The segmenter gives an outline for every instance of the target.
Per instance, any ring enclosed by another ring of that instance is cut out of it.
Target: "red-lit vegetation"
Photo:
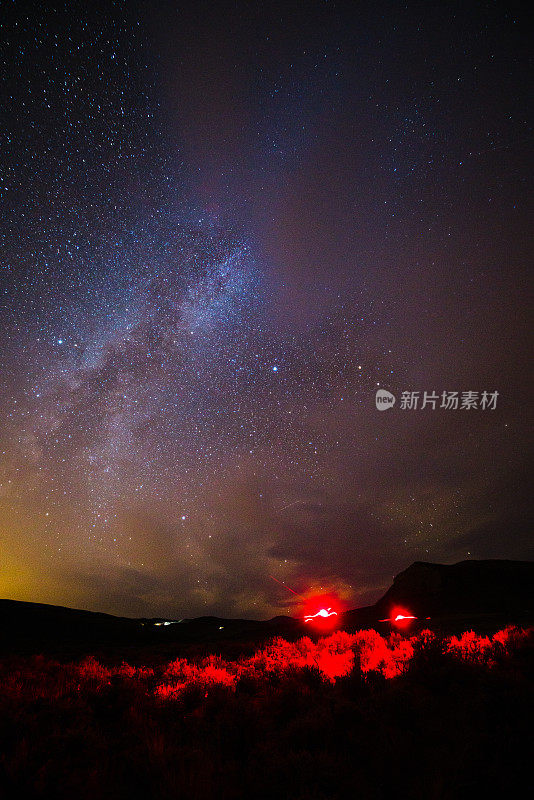
[[[79,662],[63,664],[40,656],[30,658],[12,657],[0,662],[0,797],[108,798],[167,797],[209,798],[260,797],[325,798],[347,796],[378,798],[396,789],[396,795],[455,797],[454,790],[464,784],[500,786],[500,770],[519,775],[521,744],[528,739],[533,700],[529,674],[533,643],[531,632],[510,628],[487,637],[470,632],[443,638],[426,629],[408,637],[395,632],[383,637],[372,629],[349,634],[340,630],[315,641],[308,637],[292,642],[276,638],[251,655],[229,660],[215,654],[202,658],[180,658],[150,666],[102,663],[90,656]],[[407,771],[406,760],[416,767]],[[480,774],[482,757],[486,774]]]

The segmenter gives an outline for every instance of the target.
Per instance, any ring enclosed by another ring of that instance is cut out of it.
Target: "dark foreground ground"
[[[328,798],[451,798],[523,797],[531,782],[534,638],[531,631],[515,627],[493,635],[431,633],[338,632],[319,638],[272,639],[259,644],[233,643],[209,656],[195,645],[171,655],[171,647],[143,652],[130,649],[127,664],[110,651],[72,661],[57,655],[2,655],[0,662],[0,798],[114,799],[159,798],[287,798],[293,800],[316,800]]]

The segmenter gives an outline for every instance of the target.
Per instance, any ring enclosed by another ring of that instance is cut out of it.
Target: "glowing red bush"
[[[452,636],[446,646],[447,651],[465,660],[476,662],[483,661],[489,653],[492,646],[491,640],[487,637],[478,636],[474,631],[469,631],[462,634],[461,637]]]
[[[280,677],[287,673],[310,668],[316,668],[324,680],[332,683],[358,669],[364,676],[372,672],[379,672],[387,679],[396,678],[408,669],[416,650],[420,651],[435,644],[437,635],[426,629],[409,638],[394,632],[385,637],[371,629],[349,634],[343,631],[337,631],[314,642],[308,636],[292,643],[278,636],[251,656],[236,662],[226,662],[220,658],[211,657],[197,666],[184,659],[179,659],[169,664],[164,673],[166,680],[174,679],[173,683],[161,686],[157,690],[158,696],[168,699],[179,697],[182,690],[189,682],[201,685],[218,684],[228,689],[235,689],[238,680],[245,678],[250,679],[259,684],[270,675],[274,674]],[[459,637],[453,636],[443,640],[442,650],[463,660],[489,663],[492,649],[504,647],[511,634],[503,630],[490,639],[468,631]]]
[[[80,662],[65,665],[39,657],[23,660],[14,667],[0,663],[0,682],[3,698],[15,701],[22,697],[45,698],[60,701],[76,695],[81,698],[85,692],[97,694],[121,683],[146,697],[154,697],[161,701],[187,701],[188,696],[196,704],[215,691],[234,692],[238,686],[247,686],[246,691],[262,691],[262,687],[287,681],[298,683],[298,674],[311,669],[326,683],[335,684],[338,680],[355,672],[365,680],[375,671],[387,679],[394,679],[408,670],[416,654],[428,653],[432,660],[444,655],[493,669],[505,663],[508,654],[518,651],[532,638],[532,632],[509,627],[488,638],[469,631],[458,636],[440,637],[430,630],[423,630],[410,637],[394,632],[384,637],[374,630],[362,630],[352,634],[339,630],[314,641],[308,636],[292,642],[279,637],[272,640],[248,657],[230,661],[213,655],[196,662],[180,657],[166,665],[153,668],[131,666],[125,663],[114,667],[104,666],[91,656]]]
[[[327,651],[322,653],[319,657],[318,662],[318,667],[320,671],[325,677],[334,682],[336,678],[346,676],[352,671],[354,664],[354,653],[350,651],[343,653],[331,653]]]

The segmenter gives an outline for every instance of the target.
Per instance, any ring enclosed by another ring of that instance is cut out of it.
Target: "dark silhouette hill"
[[[33,638],[44,641],[62,638],[68,639],[77,639],[83,636],[89,639],[113,637],[131,634],[139,628],[139,621],[96,612],[74,609],[60,606],[3,599],[0,603],[0,642]]]
[[[96,648],[115,649],[177,643],[190,644],[216,644],[223,641],[240,641],[259,642],[274,635],[290,635],[300,627],[300,622],[291,617],[278,617],[265,621],[238,619],[230,619],[208,616],[190,619],[144,618],[120,617],[103,613],[38,603],[0,599],[0,654],[15,650],[21,652],[43,652],[72,653],[89,652]]]
[[[450,565],[423,562],[416,562],[397,576],[389,590],[374,606],[380,615],[387,615],[392,606],[406,604],[413,613],[419,616],[433,616],[447,614],[511,613],[534,610],[534,562],[498,560],[469,560]]]
[[[276,635],[292,638],[317,633],[299,619],[282,615],[266,621],[223,618],[208,616],[191,619],[142,618],[134,619],[101,613],[43,604],[0,599],[0,651],[20,650],[25,652],[84,650],[99,647],[107,648],[136,647],[185,644],[217,646],[221,643],[256,643]],[[484,561],[466,561],[451,565],[416,562],[398,575],[382,598],[372,606],[345,612],[339,621],[346,630],[370,627],[382,628],[395,607],[400,606],[419,618],[420,623],[450,630],[475,629],[488,631],[509,624],[534,624],[534,562],[490,560]]]

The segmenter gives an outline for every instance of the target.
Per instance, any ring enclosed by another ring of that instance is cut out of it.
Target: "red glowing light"
[[[391,613],[391,617],[379,621],[382,622],[391,622],[399,627],[406,627],[411,622],[409,621],[418,619],[418,617],[410,614],[410,612],[400,608],[394,608]]]
[[[305,616],[305,622],[309,622],[318,617],[327,618],[333,616],[337,616],[337,612],[332,610],[330,607],[327,609],[323,608],[316,612],[316,614],[309,614]]]
[[[302,615],[304,622],[309,623],[324,630],[332,629],[337,627],[342,609],[340,602],[334,594],[324,594],[322,595],[314,595],[306,598],[302,608]]]
[[[336,628],[336,617],[343,611],[339,598],[334,594],[311,595],[307,597],[300,594],[290,587],[284,582],[271,575],[270,578],[293,594],[299,597],[303,600],[303,605],[301,611],[303,618],[306,623],[313,623],[318,626],[323,630]]]

